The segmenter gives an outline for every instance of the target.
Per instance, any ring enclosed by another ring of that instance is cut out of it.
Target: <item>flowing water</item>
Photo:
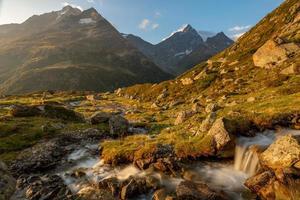
[[[241,137],[237,139],[234,162],[227,163],[221,162],[201,162],[191,165],[191,170],[199,175],[198,176],[213,189],[217,191],[223,191],[229,195],[234,200],[245,200],[254,199],[250,192],[243,185],[246,179],[256,173],[259,168],[258,153],[267,148],[274,140],[279,135],[283,135],[289,133],[296,134],[300,134],[300,131],[281,130],[277,132],[271,131],[267,131],[263,133],[259,133],[254,137]],[[171,178],[155,172],[150,172],[142,171],[131,165],[113,168],[104,164],[102,160],[96,155],[91,153],[97,149],[99,145],[87,145],[71,153],[68,157],[69,162],[70,162],[74,165],[58,172],[65,182],[74,193],[80,191],[84,186],[91,185],[95,185],[102,180],[111,177],[116,177],[120,180],[125,180],[131,176],[154,176],[160,180],[161,184],[173,189],[173,191],[183,178]],[[151,194],[149,195],[139,196],[134,200],[148,200],[152,199]],[[82,177],[80,174],[83,172]]]

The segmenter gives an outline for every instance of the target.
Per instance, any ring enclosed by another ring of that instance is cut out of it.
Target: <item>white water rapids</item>
[[[245,188],[243,184],[247,178],[255,174],[259,168],[258,154],[257,153],[262,151],[270,145],[278,135],[283,135],[288,133],[295,134],[300,134],[300,131],[281,130],[279,131],[267,131],[263,133],[259,133],[254,137],[241,137],[237,139],[234,163],[214,162],[201,162],[191,165],[191,171],[195,172],[200,179],[209,185],[213,189],[219,191],[223,191],[229,195],[232,200],[245,200],[254,199],[253,195]],[[97,185],[98,182],[109,177],[116,177],[120,180],[124,180],[131,176],[154,176],[160,180],[161,184],[174,189],[180,182],[183,178],[171,178],[155,172],[142,171],[131,165],[114,168],[104,164],[102,160],[95,155],[91,155],[90,152],[98,148],[98,145],[88,145],[75,151],[68,156],[68,160],[74,163],[73,166],[66,169],[58,173],[64,180],[71,190],[75,193],[79,191],[84,187],[88,185]],[[152,195],[141,196],[135,199],[142,200],[150,200]],[[84,172],[83,177],[74,174],[79,172]]]

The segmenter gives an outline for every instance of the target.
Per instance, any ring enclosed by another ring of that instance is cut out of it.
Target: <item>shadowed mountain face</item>
[[[173,33],[167,38],[158,44],[157,45],[153,45],[147,42],[136,36],[130,35],[125,37],[136,47],[165,71],[172,74],[177,75],[182,73],[194,66],[194,64],[198,63],[205,60],[223,50],[233,44],[233,41],[227,37],[224,33],[218,33],[218,34],[204,39],[208,39],[205,41],[203,40],[199,32],[198,32],[190,25],[188,25]]]
[[[60,11],[48,13],[38,16],[34,16],[21,24],[4,25],[0,26],[0,92],[7,94],[29,92],[41,90],[89,90],[102,91],[111,90],[121,87],[139,83],[152,82],[156,82],[168,79],[170,75],[162,71],[139,51],[134,47],[107,21],[92,8],[81,12],[80,10],[67,6]]]

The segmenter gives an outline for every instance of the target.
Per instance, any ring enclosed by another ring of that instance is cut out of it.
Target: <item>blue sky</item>
[[[227,35],[232,36],[241,34],[254,25],[262,18],[283,2],[283,0],[21,0],[0,0],[0,24],[13,23],[20,23],[32,15],[61,9],[62,5],[70,4],[85,9],[91,7],[95,7],[99,12],[103,16],[107,19],[121,32],[135,34],[153,43],[157,43],[185,24],[190,24],[195,28],[199,30],[206,30],[216,32],[224,31]]]

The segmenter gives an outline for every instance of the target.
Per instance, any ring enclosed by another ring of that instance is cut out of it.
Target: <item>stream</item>
[[[276,131],[266,131],[262,133],[257,133],[255,137],[242,137],[238,138],[235,153],[235,157],[233,162],[217,162],[209,161],[197,162],[191,165],[189,170],[191,171],[199,177],[212,189],[218,191],[224,191],[232,200],[244,200],[255,199],[255,197],[247,190],[243,184],[247,178],[255,174],[259,168],[259,162],[257,152],[260,152],[266,149],[278,136],[286,134],[295,134],[300,135],[300,131],[296,131],[283,129]],[[180,178],[174,178],[166,176],[157,172],[142,171],[132,165],[113,168],[105,164],[94,152],[98,149],[98,144],[89,144],[71,153],[68,157],[68,161],[72,163],[72,166],[58,171],[57,174],[61,176],[72,192],[77,193],[85,186],[96,185],[100,181],[112,177],[116,177],[120,180],[125,180],[131,176],[138,176],[142,177],[151,175],[159,179],[162,185],[169,189],[174,190],[179,183],[184,179]],[[151,200],[153,193],[135,198],[134,200]]]

